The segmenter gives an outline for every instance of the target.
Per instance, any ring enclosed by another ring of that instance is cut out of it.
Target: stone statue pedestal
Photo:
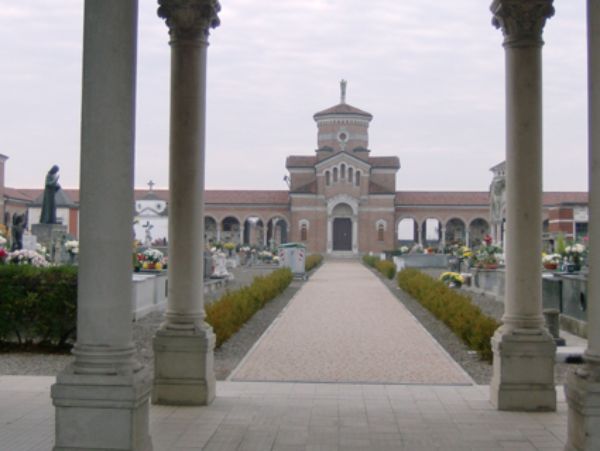
[[[47,247],[50,244],[58,240],[59,241],[65,236],[67,235],[67,226],[62,224],[34,224],[31,226],[32,234],[36,236],[39,243]]]
[[[63,250],[61,243],[66,239],[67,233],[67,226],[62,224],[34,224],[31,226],[32,234],[36,236],[38,243],[45,247],[50,253],[54,262],[60,262],[68,260],[68,256],[62,256]]]

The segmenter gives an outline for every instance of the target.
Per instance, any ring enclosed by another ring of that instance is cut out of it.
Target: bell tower
[[[317,139],[318,143],[317,155],[319,161],[336,153],[344,151],[364,160],[368,159],[368,129],[373,116],[369,113],[352,106],[346,103],[347,80],[340,80],[340,103],[323,111],[316,113],[313,117],[317,125],[318,133]]]

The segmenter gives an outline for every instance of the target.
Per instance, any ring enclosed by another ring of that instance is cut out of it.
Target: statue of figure
[[[11,251],[22,250],[23,248],[23,241],[22,243],[23,233],[26,225],[25,220],[25,213],[19,215],[15,214],[13,217],[12,223],[11,236],[12,240]]]
[[[499,178],[492,183],[491,192],[491,217],[492,223],[501,223],[505,204],[505,192],[506,182],[504,177]]]
[[[58,183],[59,175],[58,176],[59,167],[55,164],[49,171],[46,176],[41,215],[40,218],[40,223],[45,224],[57,224],[56,215],[56,207],[55,196],[57,191],[61,189]]]

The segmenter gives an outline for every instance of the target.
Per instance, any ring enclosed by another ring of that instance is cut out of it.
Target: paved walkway
[[[527,414],[496,411],[488,401],[488,387],[474,386],[373,385],[286,383],[217,382],[217,399],[208,407],[185,407],[151,406],[150,425],[154,451],[436,451],[563,451],[566,435],[566,406],[560,388],[558,413]],[[54,442],[54,412],[49,395],[49,388],[55,378],[42,376],[0,376],[0,451],[50,451]]]
[[[450,357],[376,276],[357,261],[329,261],[324,264],[297,293],[281,316],[265,334],[230,378],[235,381],[281,381],[410,384],[471,384],[472,380]]]

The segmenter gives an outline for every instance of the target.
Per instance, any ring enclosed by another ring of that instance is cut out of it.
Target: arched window
[[[346,168],[345,164],[342,164],[340,168],[340,177],[343,181],[345,179],[346,173]]]
[[[385,229],[384,224],[380,223],[377,228],[377,231],[378,241],[384,241],[384,235]]]
[[[355,178],[355,184],[356,186],[360,186],[361,173],[360,171],[356,171]]]
[[[348,169],[348,181],[351,183],[353,183],[353,169],[354,168],[350,167]]]
[[[330,172],[326,170],[325,177],[326,186],[329,186],[331,183],[331,179]]]
[[[301,235],[300,240],[302,241],[306,241],[307,239],[307,233],[308,229],[306,224],[302,224],[301,229]]]
[[[337,183],[338,179],[338,168],[336,167],[334,168],[333,169],[333,183]]]

